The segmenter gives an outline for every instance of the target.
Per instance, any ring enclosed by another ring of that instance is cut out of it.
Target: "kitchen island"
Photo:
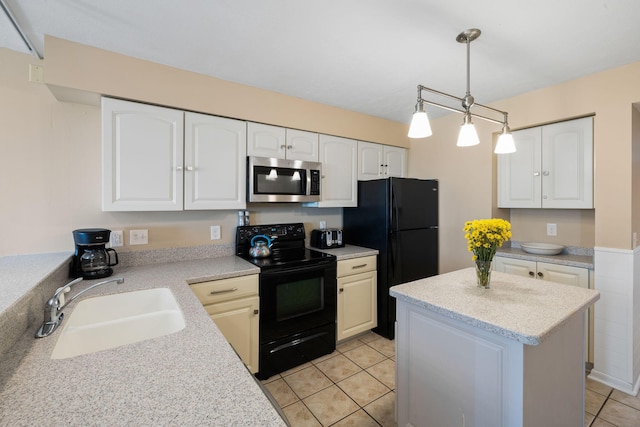
[[[390,293],[397,298],[397,363],[397,413],[399,426],[439,425],[482,426],[583,426],[584,410],[584,313],[599,297],[598,291],[496,272],[492,273],[491,289],[476,288],[475,269],[469,268],[392,287]]]

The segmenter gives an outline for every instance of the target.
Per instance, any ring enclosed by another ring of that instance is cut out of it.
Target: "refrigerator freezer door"
[[[394,232],[390,233],[390,240],[388,260],[387,264],[388,268],[388,279],[387,283],[388,287],[420,279],[438,274],[438,228],[429,228],[423,229]]]
[[[395,231],[417,229],[438,225],[438,181],[434,180],[425,180],[401,178],[389,178],[390,198],[389,208],[390,228]]]

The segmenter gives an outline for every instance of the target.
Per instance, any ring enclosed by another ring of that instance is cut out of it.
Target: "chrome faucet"
[[[46,302],[44,310],[44,321],[42,325],[36,333],[35,337],[40,338],[48,336],[53,333],[63,320],[64,313],[61,312],[67,305],[84,293],[98,286],[113,282],[120,284],[124,283],[124,278],[118,277],[96,283],[79,292],[65,303],[64,294],[70,291],[72,286],[82,281],[82,276],[72,281],[66,285],[57,289],[53,296]]]

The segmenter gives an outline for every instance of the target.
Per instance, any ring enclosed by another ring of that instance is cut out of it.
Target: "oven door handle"
[[[324,335],[328,335],[328,332],[321,332],[306,337],[294,340],[276,347],[270,350],[270,354],[272,354],[278,351],[291,347],[298,345],[311,340],[315,339]]]
[[[260,271],[260,276],[264,277],[273,276],[279,276],[283,274],[293,274],[301,272],[306,272],[319,270],[323,270],[329,265],[336,262],[333,260],[328,260],[325,262],[320,262],[312,265],[300,267],[288,268],[289,267],[282,268],[272,269],[265,271]]]

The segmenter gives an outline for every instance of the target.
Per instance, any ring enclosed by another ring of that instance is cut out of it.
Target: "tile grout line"
[[[395,389],[390,388],[388,385],[380,381],[376,378],[364,368],[343,353],[365,346],[382,355],[384,359],[370,366],[371,367],[389,360],[395,363],[394,359],[395,355],[389,356],[368,344],[373,341],[365,342],[356,338],[361,344],[343,351],[336,348],[337,354],[327,358],[323,358],[320,363],[340,355],[344,356],[358,367],[359,371],[344,378],[341,381],[363,372],[365,372],[383,385],[387,390],[385,393],[366,405],[370,404],[390,393],[395,393]],[[306,399],[334,385],[345,394],[358,408],[354,411],[346,415],[331,425],[333,425],[356,413],[361,410],[378,425],[381,426],[380,422],[362,406],[357,402],[341,387],[332,379],[327,376],[321,368],[317,366],[316,362],[313,359],[309,364],[321,372],[332,384],[306,397]],[[303,399],[292,388],[291,390],[295,396],[311,414],[317,420],[320,425],[324,425],[322,423],[307,405]],[[286,376],[292,375],[301,370],[301,369],[284,376],[280,374],[279,376],[291,389],[286,380]],[[298,402],[294,402],[280,408],[283,409]]]
[[[613,388],[612,390],[610,390],[606,396],[606,398],[598,410],[593,419],[589,425],[590,426],[591,426],[595,423],[598,418],[598,417],[606,404],[613,392]],[[596,393],[598,392],[593,391]]]

